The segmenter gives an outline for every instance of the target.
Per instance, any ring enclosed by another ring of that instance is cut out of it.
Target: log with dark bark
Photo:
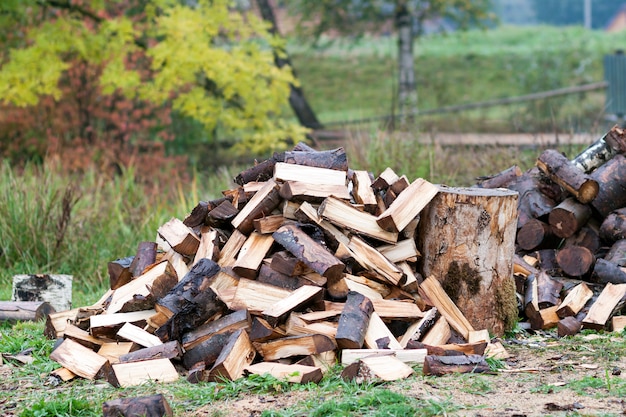
[[[109,276],[110,288],[112,289],[116,289],[127,283],[131,280],[133,275],[130,271],[130,266],[132,263],[134,258],[135,257],[131,256],[129,257],[117,259],[108,263],[107,267]]]
[[[610,243],[623,239],[626,239],[626,207],[624,207],[611,212],[603,221],[600,227],[599,233],[601,238]]]
[[[557,263],[563,272],[572,277],[581,277],[586,275],[593,269],[596,259],[593,253],[585,247],[577,246],[568,246],[558,251],[556,257]]]
[[[603,259],[597,259],[595,263],[591,280],[596,283],[603,284],[609,283],[616,284],[622,284],[626,283],[626,273],[620,266],[613,262]]]
[[[191,369],[200,363],[205,367],[210,369],[213,365],[231,336],[234,332],[233,330],[220,333],[216,333],[209,337],[204,339],[199,343],[185,351],[183,355],[183,364],[186,369]]]
[[[558,184],[575,197],[580,202],[584,204],[588,203],[594,200],[598,194],[599,188],[598,182],[581,171],[562,154],[555,150],[550,149],[543,152],[539,157],[537,161],[537,165],[542,172],[549,176],[551,180]]]
[[[583,204],[572,198],[567,198],[551,211],[549,215],[549,221],[555,235],[561,238],[566,238],[571,236],[581,229],[587,222],[592,214],[591,208],[587,205]]]
[[[118,362],[123,363],[142,361],[154,359],[181,359],[183,355],[183,351],[178,341],[172,341],[156,346],[143,348],[120,356]]]
[[[368,298],[359,293],[351,291],[348,294],[344,308],[339,319],[339,324],[335,338],[340,349],[354,349],[362,347],[373,309],[373,304]]]
[[[577,168],[586,173],[590,173],[614,157],[618,152],[623,153],[626,148],[624,145],[626,139],[623,130],[616,125],[612,129],[582,152],[571,161]]]
[[[508,188],[519,193],[518,203],[518,213],[519,211],[518,227],[522,227],[529,219],[542,219],[549,214],[552,209],[557,205],[556,201],[560,201],[562,196],[562,191],[559,186],[543,178],[539,169],[535,167],[522,175],[513,183]]]
[[[348,169],[347,155],[343,147],[331,150],[319,151],[287,151],[284,155],[284,162],[292,164],[337,170],[342,171],[347,171]]]
[[[603,217],[608,216],[612,211],[626,206],[626,156],[618,154],[591,174],[591,178],[598,182],[601,186],[598,194],[591,204],[594,209]]]
[[[572,316],[568,316],[560,320],[557,327],[557,333],[559,337],[570,336],[577,334],[580,330],[582,326],[581,322],[576,319],[576,318]]]
[[[238,310],[213,321],[203,324],[197,328],[185,333],[182,337],[181,341],[185,350],[191,349],[216,334],[223,333],[240,329],[250,330],[251,322],[251,318],[249,312],[245,310]]]
[[[522,171],[519,166],[513,164],[513,166],[501,172],[491,176],[479,178],[479,181],[476,186],[482,188],[506,188],[518,180],[519,177],[522,176]]]
[[[46,320],[49,315],[56,312],[54,308],[48,302],[42,301],[0,301],[0,321],[7,321],[11,322],[20,321],[35,321]]]
[[[172,417],[173,413],[171,408],[164,396],[160,394],[149,396],[117,399],[104,402],[102,407],[103,413],[103,417],[141,416],[146,417]]]
[[[275,153],[273,156],[264,161],[260,162],[238,174],[234,179],[236,183],[242,186],[247,183],[254,182],[266,181],[273,177],[274,167],[277,162],[284,162],[284,153]]]
[[[264,183],[263,187],[259,189],[246,205],[232,221],[232,225],[242,233],[246,235],[250,233],[254,230],[254,226],[253,221],[261,217],[268,215],[279,205],[280,200],[277,183],[271,179]]]
[[[516,239],[518,246],[522,249],[527,251],[547,247],[554,247],[558,240],[550,225],[538,219],[531,219],[519,228]]]
[[[564,247],[571,246],[580,246],[585,247],[594,253],[600,248],[601,242],[599,234],[599,230],[590,222],[579,231],[579,232],[574,235],[569,237],[564,241],[563,245]]]
[[[615,242],[611,247],[604,257],[604,260],[614,263],[620,267],[626,266],[626,239],[620,239]]]
[[[458,373],[481,373],[490,372],[490,368],[483,356],[477,355],[436,356],[432,355],[427,355],[424,362],[423,371],[424,375],[442,376],[447,374]]]
[[[153,242],[145,241],[147,242],[139,242],[136,254],[134,257],[132,262],[129,267],[129,270],[133,277],[136,277],[142,275],[145,269],[156,262],[157,243]]]
[[[453,302],[475,328],[485,328],[499,336],[516,324],[518,314],[512,263],[517,219],[517,193],[502,189],[456,188],[441,186],[439,192],[422,212],[419,225],[418,249],[421,254],[422,275],[437,277]]]

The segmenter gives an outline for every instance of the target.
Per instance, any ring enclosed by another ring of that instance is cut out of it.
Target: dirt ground
[[[604,347],[597,347],[590,342],[598,335],[592,334],[582,337],[580,344],[566,347],[553,337],[540,336],[514,343],[503,343],[510,357],[504,361],[505,368],[491,374],[459,374],[440,377],[417,377],[384,386],[405,395],[423,399],[448,400],[455,404],[467,408],[448,414],[459,416],[557,416],[574,415],[587,416],[626,415],[626,400],[614,392],[610,393],[605,387],[595,388],[581,388],[579,393],[565,385],[591,376],[605,382],[609,377],[614,385],[626,383],[626,357],[614,357],[610,360],[605,360],[606,354]],[[208,406],[184,416],[209,416],[217,410],[224,411],[225,415],[247,417],[259,416],[266,409],[280,410],[291,407],[307,398],[308,392],[292,392],[279,395],[248,395],[238,399]],[[624,343],[620,336],[600,336],[611,337],[617,343]]]

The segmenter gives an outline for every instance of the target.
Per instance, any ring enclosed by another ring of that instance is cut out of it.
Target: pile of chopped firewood
[[[626,133],[617,126],[572,160],[554,150],[546,150],[538,158],[536,167],[522,174],[518,167],[513,167],[482,182],[479,186],[492,187],[506,187],[519,193],[519,212],[515,264],[517,291],[520,296],[522,315],[527,318],[532,329],[547,329],[557,327],[559,336],[576,334],[581,328],[622,330],[626,322],[626,317],[614,315],[622,309],[626,294],[626,185]]]
[[[132,386],[149,380],[172,381],[183,376],[193,382],[239,378],[251,374],[268,374],[295,382],[319,381],[325,371],[338,361],[345,366],[343,377],[361,380],[393,380],[413,374],[412,365],[421,365],[425,374],[440,375],[451,372],[480,372],[488,370],[485,356],[506,357],[506,350],[494,339],[513,327],[521,313],[535,330],[558,326],[560,334],[572,334],[581,327],[605,328],[626,295],[625,251],[623,217],[626,213],[626,159],[620,154],[626,147],[622,130],[615,128],[571,162],[553,150],[540,155],[536,168],[523,173],[516,167],[486,179],[470,189],[434,185],[422,179],[411,181],[388,169],[378,175],[349,169],[344,150],[316,151],[303,144],[254,165],[234,178],[238,187],[223,192],[221,199],[199,203],[184,220],[173,218],[159,228],[155,242],[141,242],[135,255],[108,263],[111,288],[95,305],[51,314],[46,323],[46,335],[61,340],[50,356],[63,366],[54,373],[60,378],[102,378],[117,386]],[[613,316],[614,329],[620,325]]]

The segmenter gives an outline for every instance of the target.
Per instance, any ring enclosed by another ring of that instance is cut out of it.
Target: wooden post
[[[12,301],[46,301],[58,312],[71,309],[72,299],[72,275],[32,274],[34,275],[17,275],[13,276]]]
[[[492,334],[501,335],[515,325],[518,314],[513,275],[513,261],[517,214],[517,193],[504,189],[453,188],[441,186],[439,192],[422,212],[419,228],[418,249],[422,255],[422,276],[435,276],[451,298],[473,326],[479,329],[487,328]]]

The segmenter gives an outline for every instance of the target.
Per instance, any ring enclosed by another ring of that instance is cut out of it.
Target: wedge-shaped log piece
[[[260,283],[255,281],[242,278],[236,288],[235,294],[231,304],[230,308],[236,310],[248,310],[250,314],[259,315],[265,310],[270,308],[276,303],[290,295],[291,291],[271,285]]]
[[[185,368],[190,370],[198,366],[209,369],[213,366],[231,336],[235,332],[234,331],[226,331],[222,333],[217,333],[212,335],[196,345],[186,350],[183,355],[183,364]]]
[[[178,341],[169,341],[171,342],[163,343],[150,347],[143,348],[138,350],[121,355],[118,359],[118,363],[125,363],[142,361],[156,359],[181,359],[183,355],[182,349]]]
[[[425,359],[423,369],[423,374],[426,375],[441,376],[454,373],[482,373],[489,372],[490,368],[483,356],[476,355],[460,356],[440,356],[428,355]]]
[[[134,342],[141,346],[146,347],[150,347],[162,345],[163,343],[158,337],[137,326],[130,323],[125,323],[120,329],[117,333],[118,337]]]
[[[347,181],[346,171],[342,171],[323,168],[310,167],[285,163],[277,163],[274,168],[274,179],[281,181],[298,181],[307,183],[313,185],[346,185]]]
[[[263,375],[268,374],[280,380],[286,380],[287,382],[305,384],[311,382],[317,383],[322,379],[323,375],[321,367],[308,366],[296,364],[285,364],[273,362],[260,362],[255,364],[247,366],[244,371],[247,374]]]
[[[172,417],[173,413],[171,408],[164,396],[161,393],[156,395],[130,398],[124,398],[107,401],[103,403],[103,417],[137,416],[152,417]]]
[[[359,293],[371,300],[382,300],[383,296],[378,290],[371,287],[361,282],[351,279],[356,276],[345,274],[344,278],[341,280],[347,287],[350,292],[354,292]],[[334,294],[329,290],[330,295]]]
[[[560,319],[556,312],[559,306],[552,306],[540,310],[536,312],[529,317],[532,329],[537,330],[541,329],[546,330],[552,328],[557,327]]]
[[[425,315],[413,301],[387,300],[372,300],[375,312],[383,319],[404,319],[417,320],[422,318]]]
[[[158,234],[175,250],[183,255],[194,256],[200,243],[200,239],[195,234],[192,229],[185,225],[180,219],[173,218],[158,228]]]
[[[130,353],[132,349],[136,346],[133,342],[107,342],[102,344],[100,348],[97,352],[100,355],[108,359],[111,364],[119,363],[122,356]],[[149,359],[147,358],[143,358],[142,360]]]
[[[109,276],[110,288],[115,289],[129,282],[133,276],[130,270],[130,266],[134,258],[133,256],[117,259],[108,263],[107,268]]]
[[[335,340],[338,327],[338,324],[334,322],[323,321],[308,323],[302,319],[300,314],[296,313],[291,313],[284,327],[286,334],[290,336],[320,334],[327,336],[333,340]]]
[[[324,292],[322,288],[314,286],[305,285],[295,290],[288,296],[262,312],[264,318],[271,326],[276,326],[287,317],[287,315],[293,311],[300,311],[307,306],[317,310],[323,309],[323,298]]]
[[[569,316],[575,316],[584,307],[587,302],[593,296],[593,292],[583,281],[581,283],[569,291],[569,292],[556,311],[557,315],[562,319]]]
[[[179,375],[171,361],[168,359],[154,359],[145,361],[122,363],[112,365],[116,377],[119,382],[120,387],[124,388],[139,385],[150,382],[156,382],[163,383],[172,382],[178,380]]]
[[[381,349],[385,348],[392,349],[402,349],[402,347],[395,337],[380,317],[376,312],[372,312],[365,336],[364,345],[370,349]]]
[[[374,248],[356,236],[353,236],[350,240],[349,246],[348,246],[355,256],[356,261],[362,266],[368,270],[375,272],[394,285],[399,285],[404,277],[404,272]]]
[[[448,322],[444,316],[441,316],[435,323],[432,327],[424,336],[420,341],[426,345],[437,346],[447,344],[450,339],[451,335],[451,331],[450,326]]]
[[[383,356],[374,356],[366,357],[354,362],[343,370],[341,374],[342,379],[359,383],[382,381],[393,381],[406,378],[413,374],[413,369],[402,361],[391,355],[385,355]]]
[[[234,332],[230,337],[226,345],[217,359],[213,367],[208,374],[207,381],[218,381],[222,379],[235,380],[243,376],[244,369],[251,364],[255,357],[256,353],[251,343],[246,331],[240,329]]]
[[[327,242],[330,238],[329,246],[334,248],[340,244],[348,245],[349,239],[345,233],[344,233],[331,223],[320,216],[317,209],[307,202],[303,202],[295,212],[295,218],[303,222],[312,222],[318,225],[324,232],[327,238]]]
[[[240,250],[237,259],[233,265],[233,271],[239,276],[251,279],[255,278],[262,262],[274,242],[273,236],[268,234],[264,235],[256,232],[252,232]]]
[[[369,326],[370,318],[374,308],[370,299],[359,293],[351,291],[348,294],[347,299],[340,317],[336,337],[337,344],[342,349],[357,349],[362,347],[364,342],[366,333]]]
[[[153,310],[148,310],[126,313],[104,314],[94,315],[89,318],[90,327],[90,331],[93,336],[100,337],[107,337],[111,339],[114,339],[117,332],[124,324],[129,323],[140,325],[145,325],[148,319],[155,315],[156,311],[152,309]]]
[[[106,340],[94,337],[88,332],[77,327],[72,324],[68,323],[65,329],[64,334],[64,338],[69,338],[94,351],[98,351],[102,345],[106,342]]]
[[[436,307],[434,307],[424,313],[424,317],[423,317],[418,321],[409,326],[405,333],[399,340],[400,344],[405,349],[409,341],[418,341],[433,327],[440,315]]]
[[[236,217],[232,220],[231,224],[242,233],[248,235],[254,228],[254,220],[270,214],[278,206],[280,202],[277,185],[274,180],[270,179],[248,202]]]
[[[323,201],[318,210],[318,214],[323,218],[340,227],[345,228],[357,233],[374,238],[387,243],[395,243],[398,239],[398,233],[387,231],[380,227],[376,221],[376,217],[366,212],[360,211],[352,205],[339,199],[333,197],[329,197]]]
[[[285,337],[287,333],[279,327],[273,327],[263,319],[259,317],[255,317],[252,322],[251,330],[249,334],[251,341],[260,343],[268,341]]]
[[[343,349],[341,352],[341,364],[345,366],[364,358],[376,356],[392,356],[407,364],[413,365],[417,364],[422,365],[427,354],[427,349],[403,349],[399,350],[385,349]]]
[[[364,285],[368,287],[379,295],[374,297],[375,298],[370,297],[372,300],[386,297],[390,295],[392,291],[388,284],[384,284],[378,281],[373,280],[361,275],[357,275],[345,274],[344,277],[347,280]]]
[[[253,220],[253,225],[256,232],[263,234],[273,233],[286,221],[285,217],[281,215],[271,215],[263,217]]]
[[[543,152],[539,157],[536,163],[537,167],[543,172],[550,177],[551,180],[560,185],[580,202],[584,204],[588,203],[594,200],[598,194],[599,190],[598,182],[590,177],[580,170],[562,154],[555,150],[550,149]]]
[[[439,187],[423,179],[418,178],[395,199],[388,209],[383,212],[377,219],[377,223],[385,230],[392,232],[400,232],[414,219],[439,191]]]
[[[192,349],[195,346],[215,334],[238,330],[239,329],[249,330],[251,325],[251,318],[247,310],[239,310],[213,321],[208,322],[184,334],[181,341],[186,350]]]
[[[558,322],[557,329],[557,333],[559,337],[570,336],[577,334],[581,329],[582,325],[580,321],[578,321],[575,317],[571,316],[566,316],[568,317],[563,318]]]
[[[604,288],[590,309],[588,313],[582,322],[584,328],[589,328],[599,330],[604,329],[607,323],[616,310],[616,308],[620,306],[626,294],[626,284],[614,284],[608,283]]]
[[[376,197],[372,188],[372,181],[368,172],[359,170],[360,171],[354,171],[352,178],[353,188],[352,193],[356,202],[363,205],[368,212],[373,213],[377,207]]]
[[[426,296],[446,319],[452,328],[456,330],[466,341],[469,336],[470,332],[475,330],[459,309],[445,292],[438,280],[434,276],[430,276],[421,284],[420,288]]]
[[[128,283],[116,289],[107,308],[107,313],[110,314],[120,312],[126,303],[132,303],[135,296],[140,296],[147,297],[152,295],[152,288],[159,289],[159,298],[166,294],[161,293],[174,287],[178,281],[176,273],[169,262],[165,261],[158,264],[153,267],[140,276],[134,279]]]
[[[218,239],[218,235],[216,229],[207,229],[201,233],[200,242],[199,246],[194,259],[193,264],[195,264],[202,258],[207,258],[212,260],[217,261],[219,254]]]
[[[405,239],[392,245],[386,245],[375,248],[390,261],[396,263],[408,260],[412,261],[416,261],[421,255],[417,249],[414,239]]]
[[[247,240],[247,236],[235,229],[226,243],[225,243],[220,252],[217,263],[222,267],[226,267],[231,266],[236,262],[237,256],[241,248]]]
[[[328,351],[334,350],[336,347],[335,343],[329,337],[319,334],[311,334],[313,335],[293,336],[274,340],[264,343],[256,343],[254,344],[259,354],[263,357],[265,361],[275,361],[279,359],[295,356],[313,355]]]
[[[280,244],[297,258],[306,264],[317,273],[329,279],[337,279],[342,275],[345,265],[320,244],[318,243],[305,233],[295,224],[286,224],[273,233],[274,240]]]
[[[116,382],[111,370],[111,366],[108,360],[90,349],[70,339],[66,339],[50,354],[50,358],[77,375],[90,380],[99,379],[105,379],[116,387]]]
[[[325,198],[331,196],[342,199],[347,200],[351,198],[350,192],[345,184],[336,185],[324,184],[312,184],[307,182],[297,181],[287,181],[280,186],[279,195],[286,200],[297,200],[320,202]]]
[[[373,191],[378,191],[385,190],[388,188],[400,178],[389,166],[384,171],[380,173],[378,177],[376,178],[372,184]]]
[[[67,324],[71,321],[75,321],[79,308],[53,313],[52,313],[47,317],[44,331],[44,335],[50,339],[56,339],[63,336],[63,333]]]

